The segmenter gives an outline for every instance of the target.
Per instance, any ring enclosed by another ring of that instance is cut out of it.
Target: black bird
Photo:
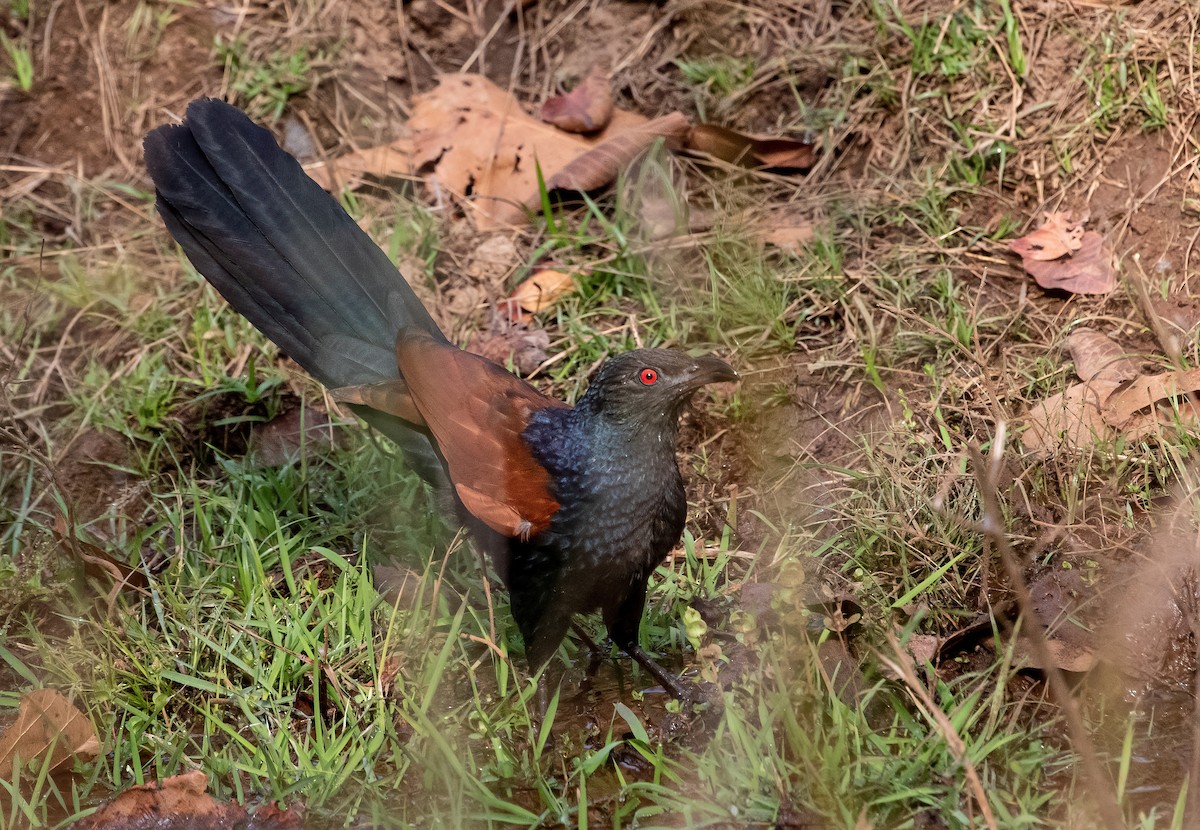
[[[182,124],[158,127],[144,139],[145,157],[165,225],[198,270],[234,308],[368,422],[400,445],[410,463],[433,485],[453,494],[462,518],[508,588],[531,668],[536,670],[556,651],[576,613],[599,609],[611,638],[676,697],[687,698],[685,689],[640,648],[638,637],[648,578],[681,537],[687,503],[674,452],[681,409],[702,385],[738,379],[732,367],[715,357],[693,357],[679,350],[639,349],[607,360],[575,408],[546,396],[493,362],[458,349],[444,336],[387,256],[271,136],[236,108],[215,99],[194,100]]]

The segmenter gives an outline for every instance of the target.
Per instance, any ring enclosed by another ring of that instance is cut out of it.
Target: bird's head
[[[579,409],[592,411],[611,421],[625,423],[670,421],[673,426],[683,407],[696,391],[707,384],[738,380],[739,376],[726,362],[711,356],[694,357],[680,350],[666,349],[639,349],[621,354],[606,361],[578,405]]]

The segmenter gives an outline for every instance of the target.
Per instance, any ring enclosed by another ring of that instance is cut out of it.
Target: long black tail
[[[192,101],[182,124],[158,127],[144,139],[145,161],[157,191],[157,205],[168,229],[201,274],[248,320],[327,387],[361,385],[398,377],[393,347],[398,331],[415,328],[445,339],[430,315],[385,254],[273,138],[238,109],[215,99]],[[392,417],[364,409],[359,413],[401,445],[413,465],[427,477],[440,480],[442,466],[427,437]]]

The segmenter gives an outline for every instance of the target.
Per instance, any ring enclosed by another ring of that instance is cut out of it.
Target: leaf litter
[[[594,68],[574,89],[567,93],[549,98],[543,103],[540,114],[542,120],[568,132],[575,133],[590,133],[606,128],[614,113],[614,102],[610,80],[607,74],[598,68]]]
[[[1086,449],[1098,442],[1118,439],[1139,440],[1179,425],[1194,427],[1200,424],[1200,412],[1195,395],[1200,389],[1200,369],[1176,370],[1149,375],[1141,374],[1138,361],[1126,356],[1119,345],[1104,335],[1088,329],[1079,329],[1067,341],[1076,365],[1076,372],[1082,381],[1034,406],[1026,415],[1028,426],[1023,436],[1024,447],[1030,452],[1071,451]]]
[[[99,754],[101,747],[96,733],[88,717],[56,689],[38,689],[21,696],[17,718],[0,736],[0,779],[9,779],[17,763],[42,765],[48,758],[50,771],[61,769],[76,759],[88,760]]]
[[[1022,256],[1022,266],[1042,288],[1062,290],[1077,294],[1106,294],[1115,289],[1117,275],[1113,255],[1103,237],[1094,231],[1084,231],[1087,216],[1075,219],[1065,212],[1046,213],[1044,224],[1028,235],[1009,241],[1009,248]]]
[[[602,72],[594,69],[573,91],[547,100],[534,118],[515,97],[483,76],[466,73],[443,76],[436,88],[414,98],[412,114],[402,135],[388,144],[343,155],[337,159],[308,166],[308,173],[331,190],[344,183],[357,187],[366,177],[422,179],[439,202],[450,196],[464,205],[476,228],[481,231],[522,227],[541,206],[542,191],[592,192],[606,186],[659,139],[674,151],[686,149],[733,163],[777,171],[808,170],[816,160],[815,144],[791,139],[749,136],[712,124],[693,125],[683,114],[675,111],[654,119],[613,106],[610,79]]]
[[[300,830],[303,826],[303,811],[298,807],[283,809],[271,804],[261,807],[252,814],[240,805],[218,801],[207,793],[207,777],[203,771],[191,771],[145,785],[133,786],[106,803],[90,816],[71,825],[74,830],[172,830],[224,830],[237,827],[246,830]]]

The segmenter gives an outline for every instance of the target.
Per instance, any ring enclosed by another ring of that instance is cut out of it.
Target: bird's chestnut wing
[[[511,537],[527,538],[545,530],[560,505],[554,497],[549,473],[537,462],[522,435],[534,411],[568,405],[548,397],[493,362],[422,334],[399,336],[396,346],[397,363],[411,398],[447,462],[452,483],[468,511],[496,531]]]

